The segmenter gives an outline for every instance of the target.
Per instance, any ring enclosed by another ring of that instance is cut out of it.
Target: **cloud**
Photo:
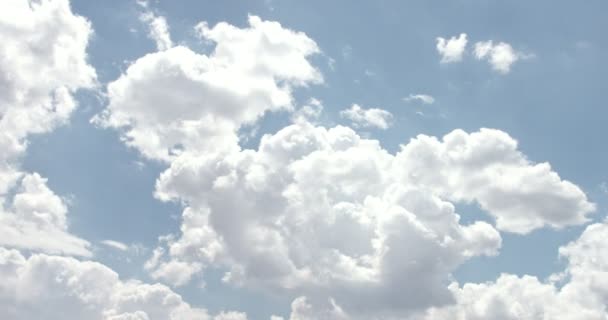
[[[316,320],[320,319],[347,320],[351,318],[331,299],[322,306],[317,305],[313,306],[306,297],[298,297],[291,303],[291,314],[289,320]]]
[[[497,255],[502,243],[499,231],[524,234],[543,227],[561,228],[585,223],[595,207],[578,186],[561,179],[547,163],[533,163],[517,149],[517,141],[504,132],[485,128],[471,133],[455,130],[440,138],[421,135],[404,144],[398,152],[390,153],[376,140],[362,138],[351,128],[343,126],[325,127],[312,123],[317,109],[295,111],[292,124],[262,137],[257,148],[245,149],[239,144],[238,131],[243,125],[254,125],[266,111],[293,110],[292,88],[322,82],[322,77],[307,58],[320,51],[314,42],[304,34],[283,28],[280,24],[250,17],[246,29],[222,23],[211,28],[204,22],[195,27],[202,39],[217,44],[211,55],[202,55],[182,46],[146,55],[135,61],[120,78],[108,85],[109,106],[95,121],[120,131],[125,142],[150,158],[162,160],[169,166],[156,181],[155,196],[162,201],[173,201],[184,206],[179,234],[163,236],[145,267],[153,278],[178,286],[186,284],[210,267],[225,271],[222,281],[233,286],[277,292],[295,297],[291,318],[302,319],[321,317],[400,318],[417,315],[431,307],[440,308],[459,303],[460,293],[447,285],[453,271],[472,257]],[[387,115],[355,105],[342,113],[363,123],[388,127]],[[455,204],[476,203],[495,220],[494,225],[483,221],[462,223]],[[454,44],[446,43],[443,50],[454,58]],[[449,41],[462,42],[466,35]]]
[[[389,112],[385,110],[376,108],[365,109],[360,106],[356,104],[352,104],[351,108],[340,111],[340,116],[347,119],[351,120],[354,126],[364,128],[369,128],[388,129],[392,125],[392,121],[393,115]]]
[[[156,14],[149,10],[149,5],[147,1],[139,1],[138,4],[146,10],[140,14],[139,18],[141,22],[146,23],[149,30],[148,32],[148,36],[151,40],[155,41],[158,51],[166,50],[173,47],[173,43],[171,39],[168,25],[165,17],[156,15]]]
[[[482,42],[476,42],[474,50],[475,57],[479,60],[487,60],[495,71],[504,74],[509,73],[513,64],[519,60],[525,57],[525,55],[514,50],[510,44],[504,42],[500,42],[494,45],[492,40]]]
[[[432,104],[435,102],[435,98],[433,96],[425,94],[411,94],[407,97],[402,99],[406,102],[411,102],[418,101],[422,103],[423,104]]]
[[[0,245],[38,251],[86,256],[90,255],[87,242],[68,233],[66,220],[67,208],[65,201],[53,193],[46,185],[46,180],[36,173],[21,172],[19,161],[26,149],[28,135],[48,132],[67,121],[76,105],[72,95],[77,89],[96,87],[96,74],[94,68],[87,63],[86,49],[92,30],[89,22],[85,18],[72,14],[68,1],[57,0],[47,1],[11,1],[0,2],[0,36],[2,43],[0,50],[0,117],[0,204]]]
[[[9,205],[4,204],[0,212],[0,233],[4,236],[0,237],[0,246],[4,246],[52,253],[85,256],[91,256],[88,242],[72,235],[68,232],[66,217],[68,209],[64,201],[52,192],[46,185],[46,180],[35,173],[24,175],[20,181],[19,186]]]
[[[465,51],[467,43],[467,34],[462,33],[457,37],[451,37],[448,41],[444,38],[440,37],[436,38],[437,43],[436,48],[438,52],[441,56],[441,63],[451,63],[458,62],[462,61],[463,55]]]
[[[105,266],[95,262],[81,261],[70,258],[36,254],[26,258],[18,250],[10,250],[0,247],[0,275],[3,280],[0,284],[0,318],[9,320],[50,319],[115,319],[136,319],[213,320],[247,319],[244,314],[229,312],[222,313],[212,317],[203,309],[193,307],[183,301],[181,297],[164,285],[156,284],[145,284],[135,280],[121,281],[116,273]]]
[[[100,243],[110,248],[112,248],[121,251],[127,251],[129,248],[129,246],[121,242],[112,240],[104,240]]]
[[[204,22],[195,27],[201,38],[216,43],[215,50],[208,56],[196,53],[186,47],[180,46],[147,55],[136,60],[120,78],[108,85],[109,105],[104,113],[95,118],[95,122],[104,126],[121,129],[123,140],[149,158],[168,160],[184,149],[217,150],[238,140],[236,129],[245,124],[251,124],[268,111],[293,109],[291,88],[322,82],[321,74],[307,61],[308,57],[319,52],[316,43],[304,34],[286,29],[276,22],[263,21],[258,17],[250,16],[248,28],[240,29],[223,22],[210,29]]]
[[[567,279],[565,283],[559,285],[551,281],[541,281],[535,277],[503,274],[495,281],[481,284],[467,283],[461,287],[454,283],[450,287],[458,301],[452,306],[428,310],[425,319],[453,319],[466,320],[489,319],[560,319],[581,320],[606,319],[608,315],[606,301],[608,301],[608,260],[605,253],[608,248],[608,224],[603,222],[589,225],[578,239],[559,249],[560,256],[568,260],[565,272],[550,278]]]

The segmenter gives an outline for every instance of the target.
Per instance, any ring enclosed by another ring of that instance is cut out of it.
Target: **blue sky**
[[[24,175],[38,173],[68,208],[66,233],[87,242],[85,255],[9,239],[0,245],[31,264],[36,254],[57,255],[79,271],[85,261],[92,260],[120,275],[116,287],[136,278],[143,283],[159,283],[193,309],[204,308],[218,320],[240,319],[246,315],[221,311],[245,312],[249,319],[354,319],[440,319],[451,314],[460,318],[548,319],[581,308],[580,319],[606,316],[608,291],[581,303],[570,297],[590,293],[590,280],[579,275],[586,272],[608,281],[608,262],[597,262],[584,248],[597,247],[593,254],[606,256],[606,211],[608,150],[604,147],[605,102],[608,40],[607,2],[503,1],[277,1],[72,1],[62,17],[82,16],[90,22],[91,36],[76,56],[96,71],[95,80],[49,80],[58,87],[67,86],[77,105],[66,121],[56,124],[50,115],[46,129],[27,127],[14,135],[24,149],[1,158],[9,169]],[[347,127],[362,140],[376,142],[378,150],[363,142],[347,153],[331,147],[297,161],[269,160],[287,144],[278,133],[292,128],[295,142],[352,138],[351,134],[320,131],[337,126]],[[325,230],[310,216],[331,214],[347,202],[378,221],[372,242],[366,232],[335,222]],[[227,93],[204,92],[190,95],[188,71],[201,56],[227,70],[228,78],[211,78],[210,86],[226,86]],[[390,210],[395,185],[402,183],[407,190],[400,208],[413,214],[438,239],[448,235],[455,244],[433,245],[396,217],[381,217]],[[13,108],[40,108],[41,104],[12,101],[10,90],[21,87],[53,98],[55,87],[13,80],[0,80],[0,117]],[[144,306],[124,311],[118,305],[94,307],[105,311],[88,317],[149,315],[150,319],[207,319],[195,311],[150,311]],[[224,193],[206,185],[230,169],[234,179],[248,180],[247,172],[257,173],[282,186],[257,193],[235,182]],[[280,31],[268,31],[268,43],[247,42],[239,47],[230,47],[239,30],[258,30],[251,17],[280,23]],[[285,251],[297,270],[284,276],[266,275],[285,266],[266,255],[265,251]],[[461,218],[454,226],[449,218],[425,218],[438,201],[453,207]],[[31,14],[43,21],[32,29],[17,29],[27,35],[41,28],[86,28],[86,24],[54,24],[33,7]],[[380,238],[384,244],[373,255],[381,267],[368,267],[363,257],[352,255]],[[8,185],[6,194],[0,178],[1,214],[13,215],[9,200],[23,182]],[[231,109],[232,97],[258,86],[269,98],[258,104],[253,95]],[[377,186],[382,205],[373,202],[358,184],[376,184],[374,173],[385,176]],[[164,130],[183,120],[200,121],[208,116],[215,120],[172,134]],[[5,51],[11,60],[0,62],[0,71],[20,73],[17,51]],[[331,252],[355,259],[362,269],[339,269]],[[12,46],[20,41],[9,30],[13,20],[3,17],[0,34]],[[438,43],[456,41],[463,32],[468,40],[465,47],[444,52]],[[33,314],[17,305],[4,313],[6,319],[24,319]],[[492,296],[497,302],[473,312],[468,304]],[[184,150],[174,155],[155,156],[145,152],[168,151],[163,141]],[[320,113],[294,120],[305,106],[322,106]],[[169,45],[150,30],[162,19]],[[206,237],[198,243],[183,234],[190,226]],[[563,311],[542,306],[543,301],[568,302]],[[465,148],[451,150],[445,134],[466,144]],[[247,237],[276,216],[277,220],[259,236]],[[336,183],[338,196],[316,193]],[[204,227],[186,219],[188,209],[194,211]],[[14,297],[0,295],[0,306],[12,304]],[[234,27],[215,34],[217,23]],[[17,125],[1,124],[8,136]],[[289,103],[276,102],[280,94],[289,96]],[[437,146],[420,135],[440,138]],[[470,133],[463,137],[452,133],[458,128]],[[241,134],[238,145],[225,142]],[[156,91],[167,100],[148,98]],[[429,265],[410,269],[406,262]],[[546,296],[535,295],[541,290],[556,291]],[[490,49],[483,55],[481,46],[490,42]],[[142,140],[127,142],[142,131]],[[161,82],[172,71],[176,79]],[[67,74],[81,70],[52,69]],[[285,46],[273,51],[274,40]],[[213,50],[225,44],[227,53]],[[296,181],[287,187],[276,181]],[[135,67],[146,71],[139,78]],[[43,303],[33,297],[29,305]],[[411,295],[420,291],[420,302]],[[467,228],[480,221],[479,229]],[[208,26],[195,28],[203,20]],[[521,308],[499,308],[496,304]]]

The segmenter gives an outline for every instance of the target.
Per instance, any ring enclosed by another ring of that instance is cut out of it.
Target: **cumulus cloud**
[[[425,94],[411,94],[407,97],[402,99],[406,102],[412,102],[417,101],[422,103],[423,104],[432,104],[435,102],[435,98],[433,96]]]
[[[307,60],[309,56],[320,52],[315,42],[302,33],[283,28],[279,23],[264,21],[252,15],[249,19],[249,27],[241,29],[223,22],[211,28],[205,23],[199,24],[196,29],[201,38],[216,44],[215,50],[208,56],[196,53],[181,45],[167,50],[146,55],[135,61],[120,78],[108,85],[108,95],[110,103],[106,111],[93,120],[104,126],[122,129],[124,140],[150,158],[168,160],[184,149],[217,150],[238,140],[236,131],[241,125],[253,123],[267,111],[292,109],[291,87],[323,82],[320,73]]]
[[[360,106],[356,104],[352,104],[351,108],[340,111],[340,116],[347,119],[351,120],[355,127],[368,128],[388,129],[392,124],[393,115],[389,112],[385,110],[377,108],[373,108],[365,109]]]
[[[502,240],[498,230],[524,234],[543,227],[559,228],[585,223],[595,208],[579,187],[560,178],[547,163],[533,163],[517,149],[517,141],[502,131],[487,129],[469,133],[457,129],[441,138],[421,135],[404,144],[398,152],[390,153],[376,140],[363,138],[346,126],[325,127],[312,123],[320,111],[318,101],[309,103],[318,107],[303,108],[293,113],[293,123],[272,134],[264,135],[256,149],[244,149],[239,145],[238,130],[245,125],[254,125],[268,111],[293,110],[292,89],[323,81],[321,75],[308,59],[319,50],[314,41],[304,34],[252,16],[246,29],[219,22],[214,28],[200,22],[195,29],[202,39],[216,44],[212,54],[201,55],[181,45],[137,59],[120,78],[108,85],[109,106],[93,121],[119,130],[125,143],[139,150],[146,157],[163,160],[169,166],[156,181],[155,197],[163,201],[174,201],[184,206],[179,234],[164,236],[145,267],[153,278],[175,285],[184,285],[209,267],[225,270],[222,281],[233,286],[274,291],[300,297],[294,300],[291,319],[337,318],[355,315],[361,319],[415,316],[430,307],[441,308],[461,301],[457,286],[447,287],[452,271],[472,257],[497,254]],[[341,113],[359,126],[388,127],[390,118],[384,110],[363,108],[355,105]],[[476,203],[495,220],[494,225],[481,221],[463,224],[454,206],[458,203]],[[466,34],[437,44],[447,63],[460,60],[466,44]]]
[[[498,44],[494,44],[492,40],[482,42],[478,42],[475,44],[474,51],[475,57],[479,60],[487,60],[494,70],[503,74],[509,73],[513,64],[525,56],[525,55],[514,50],[510,44],[503,42],[499,42]]]
[[[559,284],[549,281],[542,281],[532,276],[518,276],[506,274],[500,275],[496,281],[479,284],[468,283],[460,287],[455,283],[450,286],[458,302],[450,307],[430,309],[422,319],[449,319],[466,320],[489,319],[540,319],[599,320],[608,318],[608,260],[605,253],[608,249],[608,224],[603,222],[589,225],[578,239],[559,249],[559,255],[567,260],[566,270],[555,278],[568,279],[565,283]]]
[[[46,180],[37,174],[27,174],[19,181],[19,186],[9,205],[4,204],[4,208],[0,210],[0,233],[4,236],[0,237],[0,246],[4,246],[45,252],[86,256],[90,256],[89,243],[70,234],[67,229],[68,225],[66,219],[67,207],[64,201],[50,190],[46,185]]]
[[[458,62],[462,61],[463,56],[465,52],[467,43],[467,34],[461,33],[458,37],[454,36],[449,39],[447,39],[440,37],[436,37],[436,48],[441,57],[441,63],[451,63]]]
[[[61,0],[43,1],[21,1],[9,0],[0,2],[0,36],[2,43],[0,50],[0,116],[0,203],[0,230],[3,235],[0,239],[0,245],[65,254],[90,255],[87,242],[68,234],[66,218],[67,207],[64,201],[47,188],[45,179],[35,173],[23,173],[19,167],[19,160],[27,146],[27,139],[30,134],[49,132],[57,126],[66,122],[76,106],[72,93],[81,88],[93,88],[96,84],[96,72],[87,62],[86,48],[92,31],[89,21],[72,13],[68,1]]]
[[[167,241],[166,264],[176,261],[192,266],[196,264],[222,266],[229,269],[223,280],[234,285],[270,287],[304,293],[310,290],[335,298],[344,310],[360,314],[390,314],[450,303],[453,293],[447,289],[445,281],[456,267],[473,256],[496,254],[501,242],[498,232],[484,221],[462,226],[452,203],[442,199],[458,202],[475,201],[495,218],[498,229],[521,233],[545,226],[559,227],[584,223],[587,215],[594,208],[579,188],[559,178],[547,164],[531,164],[516,148],[516,141],[501,131],[486,129],[470,134],[457,130],[440,139],[419,135],[393,156],[382,149],[378,141],[363,139],[347,127],[323,128],[300,121],[262,139],[259,149],[214,155],[183,153],[157,181],[157,198],[186,202],[181,237]]]
[[[152,285],[133,280],[121,281],[115,272],[105,266],[95,262],[85,262],[70,258],[37,254],[26,258],[18,250],[10,250],[0,247],[0,275],[3,280],[0,284],[0,318],[9,320],[54,319],[126,320],[130,319],[145,320],[152,319],[185,320],[245,320],[246,316],[240,313],[230,312],[221,313],[214,317],[208,315],[206,310],[190,306],[177,294],[164,285],[156,284]]]

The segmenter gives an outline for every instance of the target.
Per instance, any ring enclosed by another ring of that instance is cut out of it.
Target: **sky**
[[[0,318],[10,320],[34,319],[173,320],[318,320],[541,319],[608,320],[608,170],[608,152],[604,145],[605,103],[608,39],[607,2],[430,0],[395,1],[191,0],[7,0],[0,2],[0,278]]]

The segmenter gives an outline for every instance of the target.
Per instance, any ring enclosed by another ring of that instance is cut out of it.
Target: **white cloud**
[[[89,21],[72,13],[68,1],[59,0],[43,1],[21,1],[9,0],[0,2],[0,37],[2,41],[0,48],[0,128],[0,215],[0,245],[32,250],[66,254],[89,255],[88,242],[68,234],[66,218],[67,207],[64,201],[47,188],[45,179],[34,173],[21,172],[18,161],[27,147],[27,139],[30,134],[49,132],[57,126],[66,122],[76,106],[72,93],[81,88],[93,88],[96,84],[96,72],[87,62],[86,48],[92,31]]]
[[[157,48],[159,51],[166,50],[173,47],[173,43],[171,39],[168,25],[165,17],[157,15],[149,10],[149,3],[146,1],[138,1],[138,3],[141,7],[145,9],[145,12],[141,13],[139,17],[140,21],[147,24],[148,29],[148,37],[156,43]]]
[[[322,102],[314,98],[313,98],[308,101],[308,103],[297,110],[293,113],[291,118],[293,122],[297,122],[301,121],[312,122],[316,121],[321,115],[323,111],[324,107],[323,108]]]
[[[438,52],[441,56],[441,63],[451,63],[458,62],[462,61],[463,55],[466,49],[467,41],[467,36],[465,33],[461,33],[458,37],[451,37],[450,39],[446,39],[441,37],[437,37],[436,40],[437,41],[436,48]]]
[[[587,215],[595,210],[595,205],[589,202],[582,190],[570,182],[561,180],[557,173],[553,172],[548,163],[533,164],[517,150],[517,141],[499,130],[483,129],[477,133],[468,134],[461,130],[456,130],[446,136],[440,141],[433,137],[421,135],[406,145],[398,155],[407,165],[403,167],[405,177],[412,183],[429,188],[453,201],[476,202],[491,215],[495,217],[497,229],[524,234],[544,226],[559,228],[588,222]]]
[[[605,253],[608,249],[608,224],[605,222],[589,225],[579,238],[559,250],[560,256],[568,260],[564,274],[551,278],[561,278],[569,280],[560,285],[547,281],[541,281],[531,276],[518,277],[514,275],[502,274],[496,281],[480,284],[468,283],[460,287],[455,283],[450,286],[457,299],[457,303],[448,307],[432,309],[426,314],[426,319],[448,319],[467,320],[490,319],[537,319],[600,320],[608,318],[608,260]]]
[[[411,94],[407,97],[402,99],[406,102],[411,102],[418,101],[424,104],[432,104],[435,102],[435,98],[433,96],[425,94]]]
[[[181,236],[167,242],[168,253],[158,257],[160,261],[220,266],[230,269],[223,280],[236,285],[287,289],[299,294],[312,290],[322,297],[333,297],[346,312],[368,316],[377,313],[400,314],[430,306],[450,303],[452,294],[444,285],[450,273],[459,265],[474,256],[495,254],[501,243],[500,237],[493,227],[483,221],[461,226],[453,205],[444,199],[460,202],[475,201],[496,220],[498,229],[521,233],[545,226],[559,227],[584,223],[587,215],[594,207],[578,187],[560,179],[547,164],[531,164],[516,148],[516,142],[503,132],[486,129],[470,134],[457,130],[440,139],[419,135],[393,156],[382,149],[378,141],[362,139],[347,127],[323,128],[300,122],[262,138],[259,149],[214,155],[185,153],[177,157],[157,182],[157,195],[160,199],[184,202],[189,206],[184,212]]]
[[[364,128],[369,128],[388,129],[392,125],[392,121],[393,117],[391,113],[387,111],[382,109],[374,108],[365,109],[360,106],[356,104],[352,104],[351,108],[340,111],[340,116],[347,119],[351,120],[354,126]]]
[[[127,251],[129,248],[129,246],[121,242],[113,240],[105,240],[101,241],[101,245],[102,244],[110,248],[111,248],[122,251]]]
[[[347,320],[351,318],[337,305],[333,299],[329,299],[328,303],[325,303],[321,306],[317,305],[313,306],[306,297],[298,297],[291,303],[291,314],[289,320],[330,320],[328,319],[337,320]]]
[[[9,320],[54,319],[124,320],[128,319],[207,320],[246,320],[246,315],[232,312],[222,313],[213,318],[203,309],[195,308],[184,302],[180,296],[165,286],[159,284],[149,285],[134,280],[121,281],[116,273],[105,266],[95,262],[80,261],[76,259],[38,254],[26,258],[18,250],[10,250],[0,247],[0,276],[3,280],[0,284],[0,318]]]
[[[492,40],[482,42],[476,42],[474,50],[475,57],[479,60],[487,60],[495,71],[504,74],[509,73],[513,64],[526,56],[521,53],[514,50],[510,44],[504,42],[500,42],[494,45]]]
[[[123,129],[123,139],[130,145],[137,148],[147,157],[168,160],[183,150],[215,150],[227,145],[231,146],[238,138],[235,132],[241,125],[252,123],[267,111],[292,109],[291,87],[322,82],[322,76],[306,59],[311,55],[319,52],[317,44],[304,34],[285,29],[279,23],[264,21],[251,15],[248,28],[240,29],[223,22],[210,29],[204,22],[195,28],[201,37],[216,44],[215,50],[208,56],[196,53],[182,46],[147,55],[134,62],[120,78],[108,85],[109,107],[95,121],[105,126]]]
[[[250,27],[242,29],[222,22],[212,28],[201,22],[196,29],[202,38],[217,43],[214,52],[207,57],[180,46],[144,56],[132,64],[123,76],[109,85],[109,107],[96,121],[122,131],[124,141],[150,158],[163,159],[170,167],[157,179],[155,196],[162,201],[176,201],[184,206],[180,234],[165,236],[145,267],[155,279],[183,286],[210,266],[226,271],[222,280],[230,285],[282,292],[296,298],[292,318],[357,315],[360,319],[402,317],[459,301],[458,293],[445,285],[454,269],[474,256],[497,254],[502,241],[498,230],[521,233],[544,227],[558,228],[585,223],[595,207],[577,186],[560,178],[546,163],[532,164],[517,148],[517,142],[503,131],[484,129],[469,134],[457,129],[441,139],[420,135],[393,154],[384,149],[378,140],[364,139],[350,128],[342,126],[327,128],[309,123],[316,113],[305,111],[306,116],[294,116],[294,123],[262,138],[257,149],[242,149],[236,134],[243,125],[253,125],[266,112],[280,109],[293,111],[291,88],[321,82],[322,77],[307,59],[320,49],[304,34],[288,30],[275,23],[250,17]],[[481,220],[462,225],[454,204],[475,202],[496,221],[495,227]],[[355,105],[343,114],[382,127],[389,127],[385,116],[369,116],[369,111]],[[445,44],[444,50],[453,60],[456,45]],[[449,41],[466,42],[466,35]]]
[[[63,200],[53,193],[46,185],[46,179],[41,178],[38,174],[26,174],[19,182],[19,187],[8,206],[4,204],[4,210],[0,208],[0,235],[0,246],[5,246],[46,252],[86,256],[90,256],[89,243],[68,233],[66,220],[67,208]]]

